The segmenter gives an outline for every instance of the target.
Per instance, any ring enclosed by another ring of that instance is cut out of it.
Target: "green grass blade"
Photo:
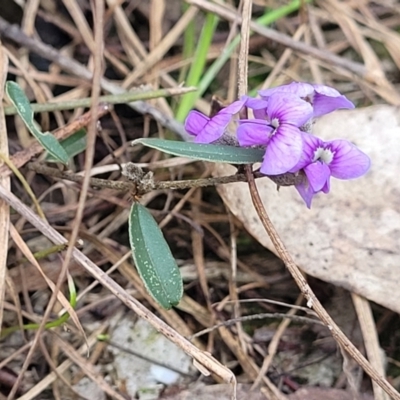
[[[186,97],[186,102],[185,106],[186,112],[182,119],[186,118],[188,112],[194,108],[195,103],[206,91],[217,75],[232,55],[236,48],[240,42],[240,35],[237,35],[225,48],[217,59],[212,63],[204,74],[199,82],[194,84],[199,88],[196,92],[190,93],[190,97]],[[293,0],[292,2],[275,10],[269,11],[257,19],[256,22],[262,25],[266,26],[271,24],[293,12],[299,9],[303,1],[301,0]],[[305,3],[309,3],[312,0],[304,0]]]
[[[201,33],[191,67],[185,83],[186,85],[197,86],[203,73],[207,58],[207,54],[209,50],[216,27],[219,20],[215,15],[210,13],[206,15],[206,19]],[[196,91],[185,95],[181,98],[178,109],[176,113],[176,119],[181,122],[185,119],[188,113],[193,107],[193,105],[198,96],[196,96]]]

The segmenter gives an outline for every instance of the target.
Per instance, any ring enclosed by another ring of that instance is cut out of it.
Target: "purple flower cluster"
[[[330,187],[330,176],[340,179],[352,179],[364,175],[370,167],[370,158],[351,143],[345,140],[324,141],[311,134],[313,119],[341,108],[354,108],[353,104],[336,90],[328,86],[294,82],[290,84],[258,92],[261,98],[253,98],[246,96],[228,106],[210,118],[196,111],[191,111],[186,119],[185,126],[187,132],[195,136],[195,143],[214,143],[228,133],[228,126],[235,115],[245,108],[251,109],[254,118],[238,119],[236,132],[238,145],[248,147],[248,146],[265,147],[265,152],[259,172],[270,176],[288,173],[302,174],[303,179],[295,186],[309,209],[314,195],[319,192],[329,193]]]

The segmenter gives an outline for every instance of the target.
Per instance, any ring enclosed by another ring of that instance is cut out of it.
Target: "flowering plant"
[[[227,143],[242,147],[252,147],[265,149],[260,169],[261,173],[271,177],[288,173],[297,175],[295,187],[309,208],[315,194],[321,192],[328,193],[330,189],[330,176],[340,179],[351,179],[363,176],[370,168],[370,158],[350,142],[342,139],[325,142],[311,133],[314,119],[341,108],[354,108],[354,104],[333,88],[323,85],[315,85],[307,83],[293,82],[293,83],[271,89],[258,91],[261,98],[242,97],[210,118],[196,111],[191,111],[185,121],[185,127],[188,133],[193,135],[195,143],[210,144]],[[230,131],[228,127],[231,121],[236,122],[236,138]],[[253,118],[248,117],[248,110],[252,110]],[[239,118],[233,118],[239,112]]]

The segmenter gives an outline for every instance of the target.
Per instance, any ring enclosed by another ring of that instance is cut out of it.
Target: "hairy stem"
[[[208,187],[237,182],[247,182],[246,174],[242,173],[221,177],[198,179],[181,180],[173,181],[155,181],[141,185],[140,179],[138,183],[134,182],[115,181],[111,180],[95,178],[90,178],[90,186],[97,188],[106,188],[126,192],[130,192],[134,195],[140,196],[153,190],[174,190],[189,189],[195,187]],[[41,174],[57,178],[80,183],[83,182],[84,177],[70,171],[64,171],[50,167],[42,163],[36,162],[30,162],[27,166],[29,169]],[[273,180],[279,186],[290,186],[298,183],[302,177],[294,174],[286,174],[278,176],[267,176],[258,172],[254,172],[254,178],[260,178],[267,177]]]

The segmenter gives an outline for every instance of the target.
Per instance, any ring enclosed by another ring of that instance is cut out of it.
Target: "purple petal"
[[[312,84],[313,88],[315,91],[315,92],[328,97],[337,97],[341,95],[340,92],[333,88],[325,85],[319,84]]]
[[[237,130],[237,138],[240,146],[265,145],[269,144],[271,133],[273,132],[273,128],[269,125],[267,121],[259,120],[246,120],[246,122],[241,122]]]
[[[345,140],[335,140],[327,143],[327,144],[334,153],[333,159],[329,166],[332,176],[339,179],[350,179],[357,178],[365,174],[369,170],[371,162],[368,156],[351,143]]]
[[[306,98],[312,95],[314,91],[314,89],[312,85],[308,83],[298,82],[293,82],[286,85],[279,86],[274,88],[263,90],[258,91],[259,95],[266,98],[270,96],[275,93],[291,93],[297,96],[302,98]]]
[[[314,98],[313,104],[314,108],[314,117],[318,117],[329,113],[338,109],[351,109],[355,108],[354,104],[350,101],[343,95],[339,95],[335,97],[327,96],[327,95],[316,92]]]
[[[321,191],[322,189],[329,180],[331,175],[329,167],[325,164],[318,161],[313,163],[312,163],[305,167],[304,170],[310,185],[312,189],[315,193]]]
[[[267,114],[266,109],[267,109],[268,101],[260,99],[252,98],[248,98],[245,105],[253,110],[254,117],[258,119],[265,119],[267,118]]]
[[[316,194],[312,189],[308,182],[303,183],[295,186],[295,187],[309,209],[311,208],[311,205],[313,197]]]
[[[187,132],[192,135],[196,136],[204,129],[208,122],[209,122],[210,118],[197,111],[190,111],[185,121],[184,125]]]
[[[330,180],[327,180],[327,181],[323,188],[322,187],[322,192],[327,193],[329,193],[330,189]]]
[[[245,102],[244,100],[234,102],[227,107],[223,109],[211,118],[207,122],[199,133],[197,133],[195,140],[196,143],[211,143],[219,139],[224,133],[231,120],[233,115],[240,111],[243,106]],[[200,118],[196,114],[195,119]],[[201,116],[203,114],[197,113]]]
[[[280,124],[291,124],[299,127],[306,123],[313,115],[313,108],[309,103],[290,93],[274,93],[268,99],[268,105],[267,112],[270,120],[277,118]]]
[[[267,100],[266,100],[255,98],[248,97],[246,101],[246,106],[254,110],[258,110],[260,109],[267,108],[268,102]]]
[[[217,114],[209,121],[201,132],[196,136],[195,141],[197,143],[211,143],[219,139],[224,133],[226,128],[230,121],[232,117],[230,114]]]
[[[228,114],[232,116],[233,115],[237,113],[243,108],[247,101],[247,99],[240,99],[242,100],[238,100],[232,103],[228,106],[222,109],[217,115],[220,114]]]
[[[260,171],[264,174],[269,175],[275,175],[285,173],[292,169],[298,162],[302,153],[303,143],[299,129],[290,125],[284,125],[286,126],[281,126],[271,138],[266,150],[266,151]]]
[[[324,142],[320,139],[312,134],[306,133],[301,131],[301,134],[303,142],[303,148],[301,156],[296,166],[291,169],[290,172],[294,173],[304,168],[313,162],[314,154],[317,148],[323,146]]]

